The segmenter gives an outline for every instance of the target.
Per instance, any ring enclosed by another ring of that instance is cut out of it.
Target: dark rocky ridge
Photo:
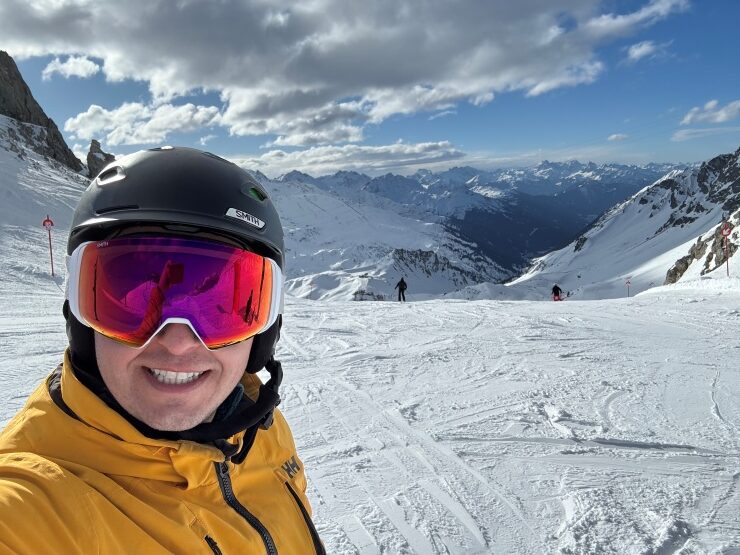
[[[33,151],[53,159],[76,171],[80,171],[83,165],[70,150],[54,121],[47,117],[43,110],[34,98],[29,88],[23,79],[13,59],[5,51],[0,51],[0,114],[7,116],[20,122],[39,126],[45,130],[44,135],[32,143]]]
[[[721,206],[725,216],[725,221],[734,231],[740,218],[740,148],[733,153],[720,155],[703,164],[696,172],[696,190],[687,189],[674,179],[667,179],[655,186],[671,191],[671,207],[673,211],[669,220],[659,229],[658,233],[671,226],[681,226],[691,222],[712,206]],[[717,225],[710,237],[704,236],[698,238],[696,244],[691,247],[688,254],[678,260],[666,274],[665,285],[678,281],[692,263],[704,259],[701,276],[718,268],[737,252],[738,247],[734,240],[729,240],[725,250],[725,241],[721,233],[721,226]],[[737,238],[737,234],[733,231],[733,237]],[[677,196],[682,199],[679,204]]]
[[[107,165],[115,160],[115,156],[103,151],[100,144],[97,140],[93,139],[91,142],[90,149],[87,155],[88,174],[90,178],[96,177]]]

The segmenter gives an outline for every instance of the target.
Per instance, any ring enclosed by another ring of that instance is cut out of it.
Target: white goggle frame
[[[89,245],[98,241],[89,241],[80,244],[72,253],[66,257],[67,275],[65,295],[69,303],[69,308],[71,312],[78,321],[87,327],[95,329],[81,314],[79,303],[79,288],[82,257],[85,249]],[[270,263],[272,270],[272,295],[269,314],[265,325],[251,337],[255,336],[265,331],[275,323],[279,315],[283,313],[284,305],[284,277],[278,263],[267,257],[263,257]],[[229,345],[214,348],[208,347],[198,333],[189,318],[171,317],[163,321],[159,327],[154,331],[144,344],[139,347],[129,346],[136,349],[143,349],[169,324],[186,324],[207,350],[216,350]]]

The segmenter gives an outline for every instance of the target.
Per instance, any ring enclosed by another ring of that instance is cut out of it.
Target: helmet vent
[[[122,167],[118,166],[114,166],[106,169],[98,175],[97,180],[97,184],[101,186],[105,185],[125,179],[126,175]]]
[[[254,198],[260,201],[264,201],[267,197],[263,192],[256,188],[253,187],[249,189],[248,194]]]

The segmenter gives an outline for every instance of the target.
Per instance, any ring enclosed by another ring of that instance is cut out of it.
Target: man
[[[562,289],[556,284],[555,284],[552,289],[552,294],[554,302],[555,301],[561,301]]]
[[[0,436],[0,553],[209,553],[290,554],[325,553],[311,520],[304,473],[288,424],[276,408],[282,369],[273,356],[281,324],[284,254],[282,224],[265,190],[242,169],[214,155],[190,149],[164,147],[127,156],[106,167],[83,194],[73,219],[68,244],[68,284],[64,307],[69,343],[63,362],[33,394]],[[254,374],[265,367],[271,378],[264,385]]]
[[[407,289],[407,285],[403,277],[402,277],[398,283],[396,284],[395,289],[398,289],[398,301],[401,302],[401,301],[405,302],[405,290]]]

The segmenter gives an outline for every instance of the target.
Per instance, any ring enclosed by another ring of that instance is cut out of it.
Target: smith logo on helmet
[[[245,222],[259,229],[261,229],[265,226],[265,222],[254,216],[241,210],[235,208],[231,208],[227,211],[226,215],[240,220]]]

